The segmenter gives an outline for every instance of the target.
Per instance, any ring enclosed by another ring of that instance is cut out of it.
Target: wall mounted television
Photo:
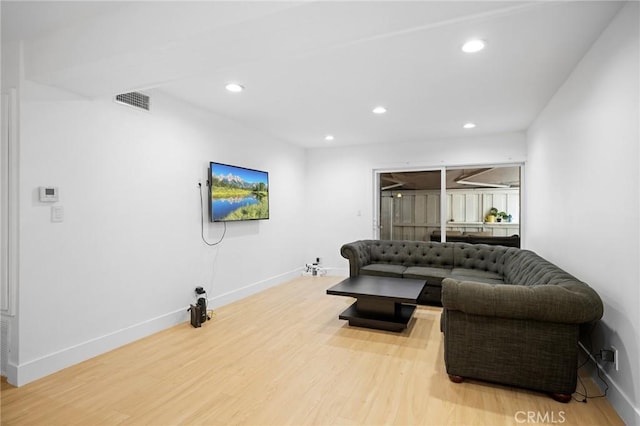
[[[269,219],[269,179],[268,172],[214,162],[210,162],[209,169],[209,216],[211,222],[239,221]]]

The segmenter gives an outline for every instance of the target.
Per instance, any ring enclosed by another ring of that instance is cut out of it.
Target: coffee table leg
[[[380,303],[370,298],[358,298],[357,301],[341,314],[339,315],[339,319],[348,320],[351,326],[372,328],[396,332],[400,332],[406,328],[416,307],[414,305],[410,305],[392,302]]]
[[[375,298],[359,297],[356,301],[356,307],[359,312],[367,314],[377,314],[394,316],[399,315],[401,304]]]

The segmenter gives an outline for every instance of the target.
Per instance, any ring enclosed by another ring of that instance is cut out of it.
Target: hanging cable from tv
[[[210,246],[214,246],[220,244],[223,240],[226,234],[226,222],[224,222],[224,227],[223,234],[217,242],[212,243],[207,241],[204,234],[204,222],[205,220],[203,210],[204,212],[204,198],[202,192],[202,185],[199,181],[198,183],[200,198],[200,202],[201,224],[201,236],[202,240],[206,245]],[[207,187],[209,187],[209,181],[207,181]]]

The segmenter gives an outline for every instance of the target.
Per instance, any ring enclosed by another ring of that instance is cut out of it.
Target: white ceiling
[[[445,1],[332,1],[278,2],[263,1],[129,2],[15,2],[1,1],[3,41],[25,40],[24,66],[26,78],[93,98],[136,90],[151,94],[159,90],[268,134],[305,147],[423,141],[526,130],[623,4],[610,1],[533,2]],[[464,54],[459,47],[473,36],[485,39],[488,48],[476,54]],[[224,91],[224,84],[235,80],[247,88],[240,95]],[[379,116],[370,112],[379,103],[389,108],[387,114]],[[468,120],[477,123],[475,130],[461,128]],[[325,134],[335,135],[334,142],[324,142]]]

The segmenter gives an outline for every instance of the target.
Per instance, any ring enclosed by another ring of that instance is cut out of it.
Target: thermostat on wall
[[[39,198],[41,202],[57,202],[58,198],[59,192],[57,187],[40,187],[39,190]]]

